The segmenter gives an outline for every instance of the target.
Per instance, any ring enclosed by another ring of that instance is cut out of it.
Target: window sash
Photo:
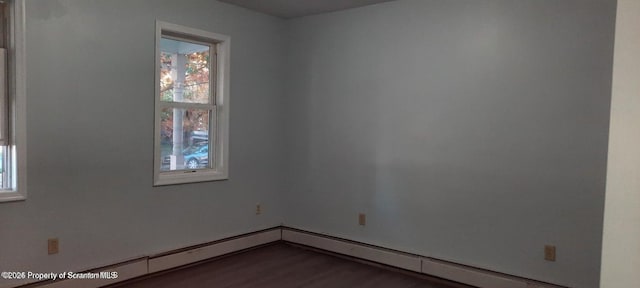
[[[199,41],[185,37],[179,34],[171,33],[169,35],[163,32],[161,38],[207,46],[209,49],[209,64],[208,62],[209,76],[208,103],[197,103],[177,101],[163,101],[160,92],[156,95],[160,112],[164,109],[170,109],[174,108],[183,109],[192,109],[205,110],[209,112],[208,145],[208,163],[206,168],[198,169],[188,169],[186,166],[181,169],[166,171],[159,170],[161,175],[183,175],[186,173],[195,173],[209,170],[216,171],[215,153],[215,149],[211,149],[217,145],[215,134],[216,114],[215,96],[216,86],[215,77],[216,49],[216,43]],[[164,159],[158,159],[158,164],[162,165]],[[160,115],[155,116],[160,118]]]

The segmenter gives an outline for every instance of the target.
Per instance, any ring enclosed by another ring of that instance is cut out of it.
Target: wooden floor
[[[276,287],[280,288],[293,287],[351,288],[356,287],[386,287],[400,288],[405,287],[420,288],[471,288],[471,287],[417,274],[369,265],[283,243],[259,248],[238,254],[155,276],[134,280],[110,287],[127,288],[177,288],[260,287]]]

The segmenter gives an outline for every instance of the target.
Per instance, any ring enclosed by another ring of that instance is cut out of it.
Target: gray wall
[[[577,287],[598,287],[611,82],[615,1],[586,0],[428,0],[403,0],[369,7],[293,20],[289,25],[287,141],[289,153],[285,221],[286,225],[535,279]],[[558,260],[554,263],[543,261],[543,245],[557,245]],[[368,214],[367,227],[357,226],[358,211]]]
[[[134,257],[214,240],[278,225],[282,222],[280,194],[283,189],[283,116],[284,20],[210,0],[170,1],[142,0],[94,1],[80,0],[27,1],[26,25],[28,108],[28,198],[25,202],[0,203],[0,266],[15,271],[49,272],[54,271],[72,271],[110,264]],[[155,39],[155,19],[229,35],[232,39],[231,73],[230,180],[226,181],[152,188]],[[59,237],[61,253],[48,257],[46,242],[49,237]],[[264,206],[262,215],[255,216],[255,206],[260,201]]]
[[[597,0],[405,0],[341,12],[285,21],[214,1],[96,0],[27,1],[28,201],[0,204],[0,267],[41,272],[84,269],[274,226],[285,220],[287,225],[507,273],[577,287],[597,287],[600,261],[615,1]],[[232,78],[229,181],[152,188],[154,26],[157,19],[232,36]],[[543,262],[543,244],[558,245],[558,262]],[[60,237],[61,254],[46,256],[46,238]],[[357,212],[368,214],[367,227],[357,226]],[[265,205],[262,216],[253,215],[257,201]]]

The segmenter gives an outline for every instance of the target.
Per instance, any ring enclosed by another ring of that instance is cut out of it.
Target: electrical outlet
[[[360,213],[359,216],[358,221],[359,225],[364,226],[366,225],[366,214],[362,213]]]
[[[256,215],[260,215],[262,213],[261,204],[259,203],[257,204],[256,205],[256,212],[255,210]]]
[[[49,255],[56,254],[59,252],[59,242],[58,238],[52,238],[48,239],[48,253]]]
[[[556,260],[556,247],[552,245],[545,245],[545,254],[544,256],[545,260],[555,262]]]

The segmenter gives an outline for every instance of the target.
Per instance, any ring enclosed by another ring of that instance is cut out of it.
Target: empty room
[[[0,288],[346,287],[501,288],[640,288],[640,20],[640,0],[20,0],[0,0]]]

